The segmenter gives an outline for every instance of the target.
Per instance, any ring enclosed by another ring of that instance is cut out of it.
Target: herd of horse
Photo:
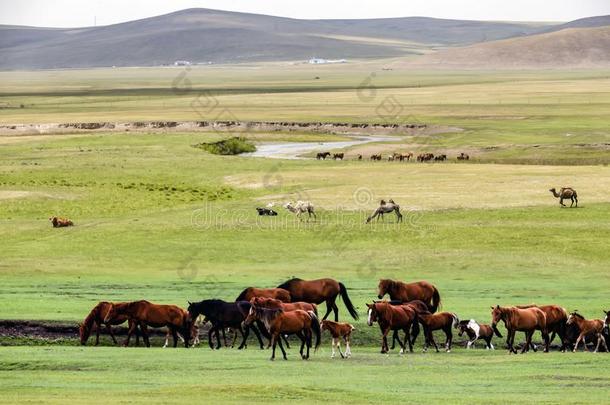
[[[274,288],[248,287],[241,292],[233,303],[214,298],[189,303],[186,310],[174,305],[161,305],[142,300],[130,302],[100,302],[93,308],[79,328],[81,345],[85,345],[94,329],[96,333],[95,345],[99,344],[100,331],[105,328],[115,344],[118,344],[111,327],[128,322],[128,333],[123,345],[128,346],[133,334],[138,345],[141,336],[146,346],[150,346],[148,328],[167,328],[165,346],[173,337],[173,346],[177,347],[180,338],[186,347],[199,343],[199,329],[209,322],[208,343],[211,349],[221,348],[220,334],[227,345],[226,331],[233,331],[233,345],[239,332],[241,336],[240,349],[246,348],[250,332],[254,332],[261,350],[265,348],[263,338],[268,339],[267,348],[272,347],[271,360],[275,358],[276,346],[280,347],[283,358],[287,359],[285,347],[290,348],[288,336],[296,336],[300,341],[300,356],[308,360],[312,347],[315,351],[320,345],[322,332],[328,330],[332,339],[332,358],[337,347],[341,357],[351,357],[350,337],[354,329],[352,324],[339,322],[338,296],[353,319],[359,319],[359,314],[351,301],[344,283],[328,278],[309,280],[293,278]],[[445,333],[445,351],[451,352],[453,340],[453,329],[468,336],[467,348],[473,348],[477,340],[484,340],[488,349],[493,349],[492,336],[503,337],[498,328],[499,323],[503,322],[507,331],[506,343],[510,353],[517,353],[514,342],[516,332],[523,332],[526,338],[520,353],[538,349],[531,340],[536,330],[541,332],[545,352],[549,351],[550,345],[556,335],[560,338],[561,350],[577,350],[581,342],[587,349],[587,342],[594,344],[596,353],[602,347],[607,351],[606,339],[610,322],[610,311],[604,311],[605,319],[587,320],[576,311],[569,313],[558,305],[491,306],[491,324],[479,323],[473,319],[462,320],[453,312],[440,312],[441,298],[438,288],[427,281],[407,283],[398,280],[382,279],[378,284],[376,300],[366,304],[367,324],[372,327],[377,322],[381,333],[381,353],[388,353],[398,343],[402,355],[407,349],[411,352],[419,334],[423,328],[424,352],[432,345],[439,351],[433,332],[439,330]],[[318,313],[318,305],[326,303],[326,312],[320,320]],[[340,350],[341,340],[345,345],[345,354]],[[392,348],[387,342],[392,332]],[[332,313],[335,321],[325,319]]]
[[[416,156],[417,162],[444,161],[448,160],[448,156],[445,154],[422,153]],[[413,152],[401,153],[395,152],[386,156],[388,161],[407,162],[411,161],[415,156]],[[335,160],[344,160],[345,156],[345,153],[318,152],[316,155],[316,160],[326,160],[327,158]],[[369,160],[374,161],[381,161],[385,159],[382,154],[379,153],[370,155]],[[458,160],[469,160],[470,156],[462,151],[456,158]],[[364,157],[361,153],[354,156],[356,160],[362,161]]]

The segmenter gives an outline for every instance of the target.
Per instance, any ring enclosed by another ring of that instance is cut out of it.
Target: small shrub
[[[255,145],[251,142],[241,137],[235,137],[212,143],[201,143],[193,146],[213,154],[222,155],[237,155],[243,153],[248,153],[256,151]]]

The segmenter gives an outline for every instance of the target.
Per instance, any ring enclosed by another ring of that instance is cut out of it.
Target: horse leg
[[[446,352],[450,352],[451,351],[452,339],[453,336],[452,335],[451,325],[450,324],[446,330],[445,329],[446,339],[445,345],[446,349]]]
[[[322,320],[326,320],[326,319],[330,313],[333,309],[333,305],[330,299],[329,298],[326,302],[327,311],[322,319]]]
[[[331,359],[335,357],[335,350],[336,342],[336,338],[333,337],[331,341]]]
[[[253,325],[248,327],[251,328],[252,328],[253,331],[258,340],[260,347],[261,351],[262,350],[264,349],[264,345],[262,340],[261,335],[257,327]]]
[[[282,353],[284,360],[288,360],[287,359],[286,353],[283,347],[281,339],[275,339],[278,341],[280,349],[282,352]]]
[[[405,347],[407,342],[409,346],[409,352],[412,353],[413,353],[413,344],[409,338],[408,333],[408,332],[410,328],[407,328],[407,333],[405,335],[405,341],[406,339],[405,345]]]
[[[208,341],[210,349],[214,350],[213,343],[213,338],[212,336],[215,331],[216,326],[212,325],[208,332]]]
[[[581,340],[582,340],[583,336],[581,333],[578,337],[574,346],[573,352],[577,352],[577,350]],[[585,347],[586,349],[586,345],[585,343]]]
[[[414,321],[411,328],[411,340],[412,344],[415,344],[417,338],[420,332],[419,323],[420,322]]]
[[[526,341],[521,351],[521,355],[522,354],[528,351],[531,344],[531,340],[533,335],[533,331],[526,331],[525,334]]]
[[[347,358],[351,357],[350,336],[344,336],[344,340],[346,344],[346,351],[345,353]]]
[[[508,341],[509,353],[517,353],[515,349],[514,348],[514,340],[516,332],[517,331],[510,329],[512,330],[509,330],[507,339]]]
[[[130,339],[133,332],[137,325],[136,322],[132,322],[129,328],[127,337],[123,344],[123,346],[127,347],[129,344]]]
[[[243,330],[241,326],[240,326],[238,330],[239,330],[241,334],[243,339],[242,342],[238,348],[239,351],[247,346],[247,339],[249,335],[249,332],[250,328],[248,327],[246,327],[245,333]]]
[[[100,327],[101,325],[97,323],[96,324],[96,337],[95,346],[97,346],[99,345]]]
[[[112,328],[110,324],[106,324],[107,330],[113,341],[113,342],[115,345],[118,344],[118,343],[112,330]],[[96,344],[97,346],[97,342],[96,340]]]
[[[335,317],[335,322],[338,322],[338,314],[339,310],[335,300],[333,300],[332,303],[333,310]]]
[[[270,359],[271,360],[273,361],[275,358],[275,353],[277,341],[276,339],[276,335],[272,335],[271,337],[272,355]]]
[[[386,353],[388,352],[387,335],[389,333],[390,329],[388,326],[385,330],[382,330],[382,344],[381,353]]]
[[[178,343],[178,335],[177,331],[175,327],[171,327],[171,332],[173,340],[173,347],[176,348]]]
[[[340,347],[341,339],[339,338],[337,338],[337,346],[339,353],[341,357],[341,358],[345,358],[346,357],[342,352]]]
[[[286,335],[282,335],[280,334],[281,337],[286,345],[286,348],[289,349],[290,349],[290,345]]]
[[[222,327],[222,335],[225,347],[229,347],[226,336],[226,328],[224,327]],[[220,346],[220,343],[219,344]]]
[[[542,336],[544,341],[545,347],[544,352],[547,353],[549,352],[550,348],[550,340],[548,332],[545,330],[546,331],[542,331]]]

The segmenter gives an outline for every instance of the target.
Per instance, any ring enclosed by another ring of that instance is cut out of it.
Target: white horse
[[[308,215],[308,221],[313,214],[314,219],[318,219],[314,211],[314,206],[308,201],[297,201],[294,205],[290,202],[285,203],[283,207],[291,212],[296,214],[297,218],[301,219],[301,214],[307,211]]]

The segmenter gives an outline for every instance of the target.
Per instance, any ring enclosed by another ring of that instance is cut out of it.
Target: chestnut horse
[[[175,305],[164,305],[154,304],[144,300],[132,302],[113,304],[104,319],[105,323],[120,316],[127,316],[130,320],[134,321],[129,330],[127,338],[124,345],[128,346],[131,336],[139,323],[146,347],[150,347],[146,326],[157,328],[167,326],[173,337],[173,347],[177,347],[178,335],[178,331],[183,335],[185,347],[188,347],[191,336],[191,326],[192,322],[188,312],[181,308]]]
[[[574,323],[578,325],[580,332],[574,347],[573,352],[576,352],[581,340],[583,341],[584,349],[582,350],[587,350],[586,345],[586,336],[595,336],[597,339],[597,344],[594,352],[598,352],[601,343],[608,352],[608,348],[603,334],[603,330],[605,326],[605,322],[600,319],[591,320],[587,320],[581,315],[576,312],[572,312],[568,318],[567,323],[569,325]],[[606,321],[609,315],[606,312]]]
[[[252,298],[259,297],[271,298],[279,300],[283,302],[291,302],[292,300],[289,292],[284,289],[280,288],[271,288],[265,289],[261,288],[249,287],[242,291],[235,301],[250,301]]]
[[[455,313],[443,312],[433,314],[429,312],[421,312],[417,315],[424,326],[426,337],[424,347],[424,352],[426,352],[430,343],[431,343],[436,347],[436,352],[439,352],[438,346],[435,341],[432,332],[435,330],[443,330],[446,336],[445,347],[446,352],[450,352],[453,337],[452,330],[453,328],[457,328],[459,322],[459,318]]]
[[[403,302],[418,300],[425,302],[428,306],[428,310],[432,313],[436,312],[439,308],[441,304],[441,298],[437,288],[432,284],[426,281],[422,281],[411,283],[405,283],[397,280],[381,279],[378,286],[378,298],[382,299],[385,294],[389,295],[391,300],[399,300]]]
[[[347,290],[344,284],[333,279],[327,278],[312,280],[304,280],[297,278],[293,278],[278,286],[278,288],[287,290],[290,294],[293,302],[301,301],[319,305],[323,302],[326,302],[327,309],[326,313],[322,319],[326,319],[332,310],[335,316],[335,321],[338,321],[338,308],[335,302],[338,295],[340,294],[347,309],[350,314],[354,319],[358,319],[358,314],[353,305],[348,295]]]
[[[416,312],[413,308],[406,305],[393,305],[387,302],[375,302],[371,304],[366,304],[368,308],[368,314],[367,325],[372,326],[374,322],[378,322],[382,335],[381,353],[386,353],[389,351],[387,339],[387,336],[391,330],[402,330],[405,334],[405,340],[409,345],[409,351],[413,352],[412,342],[409,336],[409,331],[413,323],[418,321]],[[405,343],[399,341],[401,347],[400,354],[403,354],[406,348]]]
[[[304,302],[291,302],[287,303],[276,299],[271,298],[259,297],[255,297],[250,300],[250,304],[266,308],[277,309],[282,309],[287,312],[296,310],[298,309],[306,311],[313,311],[318,317],[317,305]]]
[[[532,304],[530,305],[520,305],[516,308],[524,309],[534,307],[541,309],[545,313],[546,317],[547,331],[552,334],[549,340],[549,345],[553,340],[557,334],[561,340],[561,351],[565,351],[566,347],[566,325],[568,317],[567,311],[563,307],[556,305],[543,305],[541,306]]]
[[[496,307],[491,307],[492,323],[492,328],[496,331],[498,323],[501,319],[504,323],[508,332],[507,341],[509,348],[509,353],[518,353],[514,348],[514,340],[516,331],[524,331],[526,336],[526,341],[520,353],[528,351],[531,344],[531,339],[535,330],[541,330],[545,345],[545,352],[549,351],[549,338],[547,330],[545,313],[537,307],[533,307],[522,309],[515,307],[501,307],[497,304]]]
[[[350,346],[351,334],[354,329],[354,326],[348,323],[341,323],[335,322],[328,320],[322,320],[321,323],[321,331],[328,330],[332,337],[332,349],[331,358],[335,358],[335,347],[337,347],[341,358],[347,358],[351,357],[351,350]],[[345,355],[341,352],[340,343],[341,338],[344,341],[346,346]]]
[[[320,340],[321,334],[319,321],[315,314],[311,311],[296,310],[287,312],[281,309],[272,309],[259,307],[252,305],[244,323],[249,325],[256,320],[262,321],[268,331],[271,335],[272,347],[272,355],[270,360],[275,360],[275,355],[276,345],[279,344],[284,359],[288,360],[280,338],[281,335],[290,334],[296,334],[302,341],[300,352],[302,359],[309,359],[312,342],[312,335],[316,334],[316,341],[314,350],[317,350],[320,344]],[[307,346],[307,353],[304,355],[304,346]]]
[[[81,345],[86,345],[94,324],[96,328],[96,338],[95,345],[97,346],[99,342],[100,331],[103,325],[105,326],[115,345],[118,344],[111,327],[113,325],[119,325],[129,320],[127,315],[120,315],[114,318],[110,318],[107,322],[105,318],[113,304],[105,301],[101,301],[92,309],[85,319],[82,324],[79,325],[79,333]],[[129,327],[132,327],[132,322],[130,320]],[[140,339],[138,335],[136,335],[136,340]]]
[[[50,217],[49,220],[54,228],[65,227],[72,226],[74,225],[72,221],[66,218],[58,217]]]

